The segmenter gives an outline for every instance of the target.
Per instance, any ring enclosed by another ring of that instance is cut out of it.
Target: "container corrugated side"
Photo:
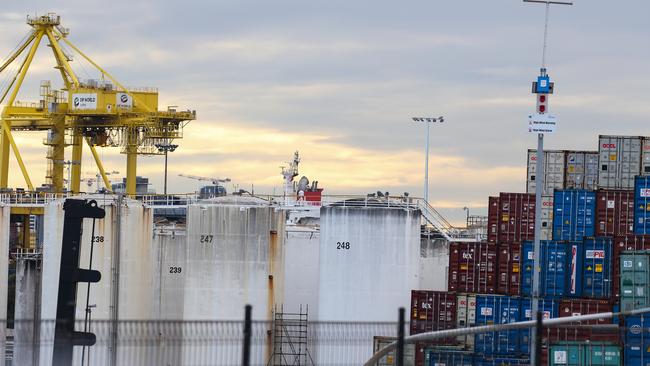
[[[452,292],[477,293],[495,293],[496,282],[497,250],[495,245],[484,242],[477,243],[450,243],[449,250],[449,280],[448,289]]]
[[[617,331],[583,327],[586,325],[603,325],[612,324],[612,319],[608,318],[602,318],[594,320],[570,323],[570,325],[575,325],[576,327],[549,328],[548,333],[550,343],[555,343],[561,341],[600,341],[614,343],[619,343],[619,335]],[[559,317],[567,317],[602,313],[613,312],[613,306],[611,302],[607,300],[579,299],[561,299],[559,306]]]
[[[476,295],[470,294],[457,294],[457,313],[456,317],[457,323],[457,328],[464,328],[474,326],[476,322]],[[473,350],[474,346],[474,335],[465,335],[457,337],[457,343],[465,345],[466,350]]]
[[[554,192],[553,238],[553,240],[575,240],[580,241],[585,237],[593,237],[595,234],[595,227],[596,197],[595,192],[584,190],[563,190]]]
[[[557,365],[572,366],[590,366],[594,365],[613,366],[620,366],[622,361],[621,349],[619,346],[606,343],[594,342],[589,343],[577,342],[562,342],[550,346],[549,353],[549,365],[553,366]]]
[[[564,189],[580,189],[593,190],[597,189],[598,173],[598,151],[567,151],[566,160],[566,166],[565,171],[566,175]]]
[[[495,356],[477,355],[475,361],[475,366],[497,366],[520,365],[530,365],[530,359],[523,357],[519,358],[511,357],[501,357]]]
[[[519,295],[521,291],[520,287],[521,273],[521,243],[500,243],[498,246],[498,263],[497,286],[497,293],[505,295]]]
[[[582,243],[576,242],[550,241],[543,241],[540,243],[542,252],[540,258],[541,271],[540,272],[540,295],[559,297],[567,296],[580,297],[582,286],[582,273],[578,270],[582,265]],[[533,268],[534,262],[532,242],[525,242],[522,248],[522,267],[521,290],[522,296],[530,296],[532,291]]]
[[[601,236],[610,235],[608,236],[628,235],[634,233],[634,191],[630,190],[598,190],[596,194],[596,235]]]
[[[543,314],[543,319],[557,318],[559,309],[559,300],[550,298],[541,298],[538,303],[539,309]],[[519,331],[521,340],[519,352],[522,354],[529,354],[530,352],[531,343],[530,330],[528,329],[523,329]],[[527,320],[533,320],[534,318],[532,311],[532,305],[531,300],[526,298],[521,300],[522,306],[522,321]],[[543,333],[542,344],[548,344],[548,340],[550,329],[548,329]]]
[[[565,189],[565,178],[566,156],[567,152],[563,150],[544,150],[544,184],[543,195],[552,195],[555,189]],[[536,184],[538,180],[537,167],[537,153],[535,149],[529,149],[527,154],[528,158],[527,171],[527,193],[532,193],[533,195],[536,191]]]
[[[634,216],[634,234],[641,235],[650,234],[650,177],[644,176],[640,176],[635,178],[634,191],[634,203],[635,207]]]
[[[540,240],[552,240],[553,228],[553,202],[554,198],[553,195],[543,195],[542,198],[542,205],[541,214],[542,216],[541,221],[540,236]]]
[[[498,311],[499,301],[499,296],[485,295],[480,295],[476,297],[476,325],[491,325],[498,324],[499,315]],[[483,333],[475,334],[474,351],[481,354],[494,354],[495,350],[496,332],[487,332]]]
[[[647,366],[650,359],[650,318],[646,315],[637,315],[635,316],[629,316],[625,317],[624,358],[625,366]]]
[[[522,320],[522,311],[521,300],[516,297],[505,296],[498,298],[498,312],[499,316],[497,320],[499,324],[506,324],[518,322]],[[516,329],[497,332],[495,340],[495,353],[508,355],[518,353],[520,350],[520,330]]]
[[[487,239],[489,243],[496,243],[498,239],[499,217],[499,196],[491,196],[488,200],[488,234]]]
[[[641,154],[643,137],[637,136],[611,136],[601,135],[599,138],[599,162],[598,187],[606,189],[632,189],[634,185],[634,177],[641,174]]]
[[[498,242],[504,242],[515,243],[534,239],[535,217],[535,194],[513,193],[501,193],[499,197],[499,219],[498,234],[497,238]]]
[[[613,267],[612,294],[614,299],[618,300],[620,293],[620,256],[623,251],[635,251],[650,250],[650,235],[626,235],[624,236],[618,236],[614,237],[613,248],[613,263],[614,263]]]
[[[456,326],[456,317],[457,311],[456,306],[457,300],[455,294],[446,292],[416,290],[412,290],[411,295],[410,334],[413,335],[421,333],[441,330],[454,329]],[[456,338],[450,339],[441,339],[431,343],[433,344],[456,344]]]
[[[650,298],[648,292],[650,285],[650,257],[647,252],[623,252],[620,256],[620,303],[622,312],[646,307],[650,304]]]
[[[613,278],[612,274],[613,258],[612,241],[612,237],[598,237],[586,239],[583,243],[584,253],[582,256],[582,266],[578,270],[582,275],[582,281],[581,296],[585,298],[602,299],[611,299]]]
[[[473,353],[468,351],[453,350],[441,348],[434,348],[425,350],[425,365],[434,366],[475,366],[475,357]]]

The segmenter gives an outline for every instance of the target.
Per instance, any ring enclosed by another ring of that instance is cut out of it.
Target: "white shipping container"
[[[476,322],[476,295],[459,294],[457,297],[457,312],[456,316],[457,322],[457,328],[464,328],[474,326]],[[458,341],[465,345],[468,350],[473,349],[474,343],[474,335],[457,336]]]
[[[633,189],[634,185],[634,177],[641,174],[641,154],[643,137],[635,136],[605,136],[601,135],[599,138],[599,162],[598,187],[606,189]]]
[[[566,160],[566,166],[565,189],[582,189],[593,190],[597,189],[598,171],[598,152],[594,151],[567,151]]]
[[[547,195],[553,194],[555,189],[563,189],[565,182],[565,160],[566,152],[562,150],[545,150],[544,169],[544,188],[542,194]],[[528,149],[527,180],[527,193],[535,193],[537,177],[537,153],[535,149]]]
[[[650,175],[650,137],[645,137],[643,138],[642,147],[642,158],[641,175],[646,175],[644,176]]]
[[[553,205],[554,195],[543,195],[542,198],[541,221],[540,238],[542,240],[552,240],[552,235],[553,227],[552,229],[553,221]]]

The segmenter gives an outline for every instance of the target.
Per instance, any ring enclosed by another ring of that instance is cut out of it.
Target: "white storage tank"
[[[447,291],[448,283],[449,249],[449,244],[447,240],[443,238],[422,234],[420,243],[419,270],[418,274],[419,282],[417,289],[421,290],[442,291]]]
[[[185,284],[184,289],[183,320],[243,320],[245,304],[253,305],[253,320],[271,320],[273,306],[283,302],[283,248],[284,212],[276,210],[261,199],[241,197],[223,197],[214,199],[209,202],[189,205],[187,211],[187,229],[185,259],[179,258],[177,262],[169,262],[162,272],[163,277],[181,276]]]
[[[0,284],[4,284],[0,288],[0,319],[7,319],[7,312],[8,286],[6,285],[8,282],[8,261],[9,243],[10,221],[10,207],[0,204],[0,253],[4,253],[0,257]],[[2,325],[0,328],[0,340],[6,340],[6,326]],[[0,355],[5,355],[5,341],[0,341]],[[0,365],[4,365],[5,360],[4,357],[0,357]]]
[[[420,211],[414,208],[384,207],[346,207],[333,206],[321,208],[320,223],[321,227],[318,321],[368,321],[373,322],[396,321],[399,307],[409,308],[410,304],[410,291],[419,286],[418,271],[420,252]]]
[[[286,230],[284,262],[285,280],[285,293],[283,307],[285,312],[298,313],[301,308],[308,311],[309,319],[318,319],[318,299],[319,273],[319,254],[320,234],[319,225],[287,225]]]
[[[91,284],[89,303],[92,308],[92,319],[96,321],[117,320],[148,320],[155,319],[154,307],[156,296],[154,289],[155,274],[152,270],[155,262],[154,254],[152,250],[152,235],[153,221],[152,210],[143,206],[140,202],[128,199],[120,200],[117,196],[107,195],[82,196],[78,199],[95,199],[106,212],[105,218],[96,220],[93,233],[93,219],[84,219],[82,230],[80,258],[80,268],[89,268],[91,237],[94,237],[93,269],[100,271],[102,277],[99,283]],[[39,358],[41,365],[50,365],[52,356],[51,338],[53,335],[53,325],[50,321],[56,318],[61,250],[64,220],[63,200],[58,200],[48,204],[45,208],[41,297],[41,350]],[[98,342],[92,349],[90,360],[91,364],[100,364],[112,358],[126,362],[134,357],[132,351],[123,347],[111,347],[111,329],[105,326],[96,331]],[[78,284],[76,315],[77,321],[83,321],[85,315],[87,284]],[[81,347],[76,347],[75,352],[75,365],[81,362]],[[121,337],[119,329],[115,337]],[[111,349],[115,349],[115,353],[111,353]]]

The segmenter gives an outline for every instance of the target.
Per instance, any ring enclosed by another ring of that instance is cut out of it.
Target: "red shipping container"
[[[477,243],[450,243],[449,252],[450,252],[449,263],[449,281],[448,288],[450,292],[456,292],[494,294],[496,285],[497,249],[495,245],[484,242]]]
[[[614,263],[613,267],[612,286],[612,301],[619,299],[620,283],[620,265],[619,260],[621,252],[631,250],[650,250],[650,235],[625,235],[623,236],[618,236],[614,237],[613,249],[614,253],[613,258]]]
[[[499,223],[499,197],[489,197],[488,208],[488,232],[487,239],[489,243],[496,243],[497,239]]]
[[[497,287],[496,291],[498,294],[518,296],[520,294],[521,262],[521,243],[500,243],[498,246],[498,256],[497,260],[498,266],[497,283]]]
[[[617,330],[599,330],[596,328],[582,328],[578,326],[591,325],[603,325],[612,324],[611,318],[603,318],[595,320],[571,323],[561,328],[549,328],[547,332],[550,342],[553,343],[560,341],[598,341],[619,343],[619,335]],[[578,299],[563,299],[559,305],[559,317],[566,317],[611,312],[613,308],[612,303],[606,300]]]
[[[498,242],[517,243],[527,240],[534,240],[535,218],[535,194],[513,193],[501,193],[499,199],[499,222],[497,238]]]
[[[413,290],[411,294],[411,302],[410,335],[439,330],[455,329],[456,325],[457,302],[456,295],[448,292],[427,291]],[[449,341],[442,341],[439,343],[455,343],[455,338]]]
[[[634,220],[634,192],[631,190],[597,190],[596,215],[596,236],[608,236],[627,235],[634,234],[633,230]]]

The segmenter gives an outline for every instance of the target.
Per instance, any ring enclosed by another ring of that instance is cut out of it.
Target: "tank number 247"
[[[213,241],[213,235],[201,235],[200,238],[200,243],[212,243]]]
[[[350,248],[350,242],[337,242],[337,250],[349,250]]]

